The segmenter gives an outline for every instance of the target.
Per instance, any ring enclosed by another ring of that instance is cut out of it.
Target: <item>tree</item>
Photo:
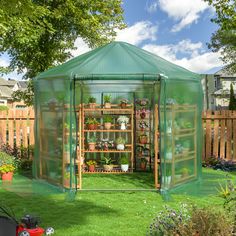
[[[236,15],[236,1],[234,0],[204,0],[206,1],[215,8],[216,12],[216,16],[212,21],[219,25],[219,29],[213,34],[211,38],[211,42],[208,46],[214,51],[219,52],[217,51],[221,52],[222,58],[222,60],[229,66],[227,66],[232,72],[236,72]]]
[[[103,44],[112,40],[116,34],[116,29],[121,29],[125,27],[123,20],[123,10],[121,6],[122,0],[49,0],[45,1],[41,0],[1,0],[0,17],[0,54],[7,53],[10,57],[10,65],[8,70],[16,70],[20,73],[24,72],[24,78],[33,78],[39,73],[48,69],[65,61],[71,57],[70,50],[74,49],[74,42],[78,37],[82,37],[87,44],[92,48]],[[0,68],[0,72],[6,72],[6,68]]]
[[[229,110],[236,110],[236,99],[234,95],[234,92],[233,85],[231,82],[230,89],[230,97],[229,106]]]

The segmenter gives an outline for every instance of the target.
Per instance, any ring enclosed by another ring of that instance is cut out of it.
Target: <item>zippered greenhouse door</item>
[[[158,106],[159,105],[155,104],[154,113],[154,177],[155,187],[156,189],[160,188],[160,185],[158,181],[158,177],[159,170],[158,172],[159,162],[158,156],[159,150],[159,134],[158,125],[159,121],[158,110]]]

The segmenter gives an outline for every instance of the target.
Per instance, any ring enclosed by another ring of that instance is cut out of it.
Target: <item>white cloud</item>
[[[140,21],[131,26],[128,27],[122,30],[117,30],[117,34],[116,41],[122,41],[130,43],[135,45],[139,45],[140,44],[146,40],[150,40],[152,41],[156,40],[156,34],[158,29],[157,25],[155,25],[148,21]]]
[[[75,50],[71,50],[71,53],[73,57],[80,55],[87,52],[91,50],[89,47],[84,41],[81,37],[78,37],[75,42],[74,45],[76,48]]]
[[[147,44],[142,48],[153,53],[171,62],[190,70],[198,73],[202,73],[214,67],[218,67],[223,65],[222,61],[219,58],[221,53],[217,53],[209,52],[204,51],[203,46],[201,42],[193,43],[188,39],[187,40],[183,40],[176,44],[159,45],[153,44]],[[178,53],[183,54],[182,58],[178,58],[177,55]]]
[[[168,14],[168,16],[178,23],[173,26],[172,31],[173,32],[177,32],[181,30],[191,24],[197,21],[202,13],[209,8],[210,8],[208,4],[202,0],[159,0],[159,3],[160,9]]]

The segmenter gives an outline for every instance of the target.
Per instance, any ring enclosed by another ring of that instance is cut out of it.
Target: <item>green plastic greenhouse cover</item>
[[[161,186],[161,191],[165,192],[193,180],[199,180],[201,176],[201,164],[202,126],[201,121],[203,93],[200,76],[144,50],[124,42],[112,42],[75,58],[63,64],[42,73],[34,79],[35,103],[35,153],[33,174],[35,178],[43,179],[51,183],[73,190],[77,188],[86,188],[86,180],[85,185],[81,185],[82,173],[89,171],[86,165],[91,160],[101,163],[103,152],[98,145],[102,140],[107,139],[116,145],[118,136],[122,137],[127,142],[127,156],[131,165],[130,170],[138,171],[136,176],[140,173],[142,156],[148,155],[149,160],[146,169],[151,175],[155,174],[155,187]],[[118,118],[122,114],[128,116],[130,132],[120,132]],[[117,146],[112,146],[113,150],[106,152],[119,169],[119,159],[122,153],[114,150]],[[116,129],[105,133],[104,122],[105,115],[111,115],[113,124]],[[95,132],[86,130],[89,118],[97,119],[99,130]],[[123,113],[120,104],[122,99],[127,99],[131,113]],[[112,111],[105,110],[104,97],[109,97],[111,104],[118,110]],[[93,137],[100,152],[88,150],[88,142]],[[86,111],[91,102],[89,101],[91,97],[95,100],[95,108]],[[143,136],[148,137],[144,144],[139,139]],[[98,173],[103,168],[100,163],[97,167]],[[146,121],[141,115],[144,110]],[[141,128],[145,121],[147,128]],[[140,101],[147,101],[144,106]],[[81,171],[82,164],[85,169]],[[152,167],[158,166],[158,170]]]
[[[171,79],[181,78],[182,79],[200,79],[199,75],[174,64],[158,56],[130,44],[122,42],[113,42],[93,50],[80,56],[74,58],[65,63],[40,74],[37,78],[44,78],[67,76],[73,76],[86,79],[87,75],[91,80],[91,74],[93,79],[105,79],[109,78],[118,79],[130,79],[134,78],[135,80],[139,79],[143,80],[154,79],[159,75],[163,75]]]

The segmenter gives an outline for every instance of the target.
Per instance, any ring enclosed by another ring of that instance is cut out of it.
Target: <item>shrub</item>
[[[0,151],[0,166],[6,165],[10,165],[14,163],[14,157],[4,152]]]

